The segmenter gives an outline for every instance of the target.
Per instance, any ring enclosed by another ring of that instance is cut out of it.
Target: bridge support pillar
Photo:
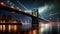
[[[36,29],[37,31],[37,33],[36,34],[40,33],[39,32],[39,22],[37,18],[32,18],[32,29]]]

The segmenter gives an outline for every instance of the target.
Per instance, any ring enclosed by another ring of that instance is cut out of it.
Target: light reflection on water
[[[40,22],[42,23],[39,23],[39,34],[60,34],[60,23],[54,22],[44,23]]]
[[[2,25],[0,25],[0,31],[2,31]]]
[[[22,27],[22,30],[27,30],[31,28],[31,24],[23,24],[22,26],[20,25],[0,25],[0,31],[8,31],[6,30],[10,31],[8,32],[15,31],[21,30]]]
[[[23,23],[22,25],[22,29],[25,30],[27,30],[31,28],[32,26],[32,24],[28,23]]]

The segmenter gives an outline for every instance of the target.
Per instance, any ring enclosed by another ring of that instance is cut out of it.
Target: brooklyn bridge
[[[3,2],[0,2],[0,9],[2,13],[2,11],[4,11],[4,10],[7,11],[6,16],[4,12],[2,14],[4,13],[4,15],[2,15],[2,17],[0,17],[0,32],[1,34],[5,34],[6,33],[6,34],[54,34],[52,33],[54,30],[52,28],[54,28],[55,29],[55,26],[58,27],[58,28],[56,28],[56,29],[59,29],[59,22],[56,23],[55,22],[51,22],[47,20],[44,20],[44,19],[40,18],[41,16],[39,16],[39,12],[38,12],[38,9],[33,9],[31,13],[30,12],[29,13],[23,10],[20,9],[18,8],[15,8],[14,6],[8,6],[6,3]],[[18,18],[18,16],[15,16],[13,17],[13,16],[12,16],[13,14],[18,14],[19,16],[20,17],[20,15],[24,15],[22,18]],[[28,17],[30,17],[31,21],[27,20],[26,19],[29,19]],[[15,19],[14,17],[17,17],[19,20]],[[27,18],[25,19],[23,17],[27,16]],[[8,12],[10,12],[11,14],[10,16]],[[43,33],[44,30],[46,30],[46,32]],[[48,33],[47,33],[47,30],[49,30]],[[23,23],[23,21],[26,23]],[[57,32],[57,30],[54,31]],[[58,30],[58,33],[59,33],[59,30]],[[25,26],[25,25],[27,25]],[[1,16],[1,15],[0,15]],[[13,18],[14,18],[14,19]],[[24,19],[24,20],[23,20]],[[51,32],[52,31],[52,32]]]

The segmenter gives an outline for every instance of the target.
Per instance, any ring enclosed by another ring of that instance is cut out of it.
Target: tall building
[[[8,15],[3,15],[2,18],[3,21],[4,19],[6,23],[10,21],[8,20],[12,20],[12,16],[10,15],[6,16]]]
[[[0,23],[12,23],[19,24],[20,23],[21,24],[21,21],[16,19],[12,19],[12,16],[10,15],[3,15],[1,19],[0,18]],[[0,25],[0,31],[8,31],[6,32],[10,31],[9,32],[20,30],[20,27],[21,25]]]

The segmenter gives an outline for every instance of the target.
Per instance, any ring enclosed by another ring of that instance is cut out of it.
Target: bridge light
[[[36,16],[34,13],[33,16]]]
[[[19,7],[16,8],[19,9]]]
[[[20,8],[19,11],[22,11]]]
[[[14,8],[12,5],[11,8]]]
[[[2,5],[5,3],[1,2]]]
[[[6,6],[4,2],[1,2],[0,4],[4,6]]]

